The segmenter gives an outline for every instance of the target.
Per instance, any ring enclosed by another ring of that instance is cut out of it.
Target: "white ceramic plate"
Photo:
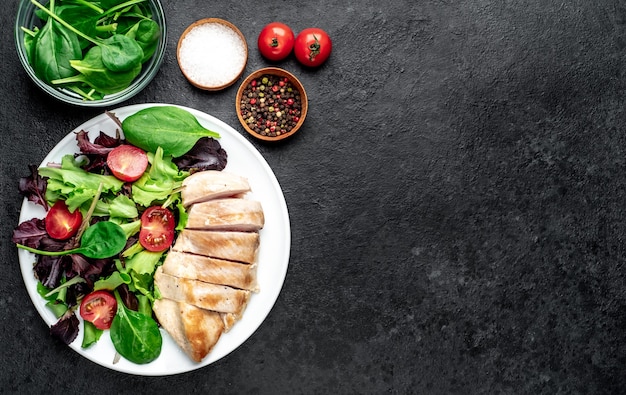
[[[163,345],[161,356],[149,364],[137,365],[123,358],[114,364],[115,351],[107,330],[97,344],[87,349],[82,349],[82,322],[80,334],[70,347],[83,356],[94,362],[111,369],[136,375],[155,376],[176,374],[190,371],[210,364],[229,354],[250,337],[266,318],[278,297],[286,275],[290,251],[290,224],[286,203],[279,184],[272,170],[258,151],[235,130],[223,122],[207,114],[193,109],[182,107],[195,115],[203,126],[221,134],[219,141],[228,154],[228,161],[225,170],[247,177],[252,189],[251,196],[262,203],[266,220],[264,228],[260,232],[260,244],[258,262],[258,280],[260,292],[252,295],[243,316],[228,333],[223,334],[210,354],[200,363],[195,363],[182,352],[166,332],[162,329]],[[50,162],[60,162],[63,155],[78,152],[75,134],[81,130],[88,131],[91,141],[102,131],[111,135],[115,134],[116,124],[104,113],[79,126],[65,137],[42,161],[42,167]],[[34,255],[20,249],[18,253],[22,274],[29,294],[38,312],[49,326],[58,322],[36,290],[37,282],[33,274]],[[31,218],[44,216],[44,208],[24,200],[19,219],[20,223]],[[142,104],[119,108],[111,111],[121,120],[144,108],[163,104]]]

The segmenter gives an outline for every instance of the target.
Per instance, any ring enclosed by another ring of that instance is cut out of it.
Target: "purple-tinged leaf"
[[[44,220],[39,218],[33,218],[19,224],[13,231],[12,241],[15,243],[25,245],[34,248],[39,248],[42,239],[48,236],[47,231],[46,233]]]
[[[38,256],[37,262],[33,268],[35,276],[45,287],[53,289],[59,286],[62,277],[64,256]]]
[[[47,184],[46,180],[39,175],[37,166],[33,165],[29,165],[31,176],[19,178],[19,184],[18,189],[21,195],[30,201],[40,205],[48,210],[49,206],[45,198]]]
[[[173,161],[180,170],[185,170],[192,173],[194,172],[208,170],[216,170],[221,171],[226,167],[227,161],[227,153],[216,139],[209,137],[202,137],[197,142],[192,149],[180,157],[174,159]]]
[[[89,137],[87,131],[82,130],[76,134],[77,145],[79,149],[82,154],[91,154],[102,155],[106,156],[113,148],[110,146],[104,145],[112,143],[109,139],[101,138],[100,141],[106,144],[98,144],[90,142]]]
[[[51,335],[56,338],[63,342],[64,344],[68,345],[73,342],[78,335],[79,331],[79,321],[78,319],[72,310],[68,310],[58,321],[57,323],[51,326],[50,331]]]

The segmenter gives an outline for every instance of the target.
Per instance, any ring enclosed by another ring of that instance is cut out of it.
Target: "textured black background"
[[[263,24],[279,19],[298,31],[314,25],[330,32],[335,48],[330,60],[319,70],[304,70],[293,58],[277,64],[299,76],[309,94],[310,110],[303,130],[284,144],[270,145],[251,140],[272,167],[283,188],[291,216],[292,253],[285,285],[272,313],[254,335],[236,351],[211,366],[189,373],[166,377],[138,377],[108,370],[55,343],[27,296],[10,236],[21,206],[16,182],[73,128],[102,112],[98,109],[79,109],[58,103],[37,89],[20,67],[12,39],[17,0],[9,0],[0,9],[2,98],[0,103],[2,224],[0,303],[0,392],[15,393],[360,393],[509,393],[522,394],[621,393],[626,383],[626,289],[624,200],[626,196],[625,79],[626,3],[615,0],[541,0],[293,1],[163,1],[168,21],[168,53],[160,72],[147,88],[125,104],[164,102],[188,106],[212,114],[244,133],[236,119],[234,104],[236,85],[219,93],[202,92],[186,82],[176,64],[175,49],[179,36],[190,23],[204,17],[220,17],[235,23],[247,37],[250,53],[246,74],[269,64],[256,51],[256,38]]]

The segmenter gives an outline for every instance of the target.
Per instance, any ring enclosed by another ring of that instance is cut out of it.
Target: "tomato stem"
[[[270,45],[272,47],[278,47],[279,44],[277,38],[275,37],[273,37],[271,42]]]
[[[318,39],[316,35],[313,35],[315,41],[309,45],[310,54],[309,55],[309,61],[313,61],[316,56],[320,54],[320,49],[321,47]]]

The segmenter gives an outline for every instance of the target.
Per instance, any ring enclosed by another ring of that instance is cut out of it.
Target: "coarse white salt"
[[[222,86],[234,81],[241,73],[245,65],[247,58],[246,44],[237,32],[224,24],[211,22],[200,24],[190,29],[180,43],[178,53],[180,68],[188,79],[197,85],[209,88]]]

